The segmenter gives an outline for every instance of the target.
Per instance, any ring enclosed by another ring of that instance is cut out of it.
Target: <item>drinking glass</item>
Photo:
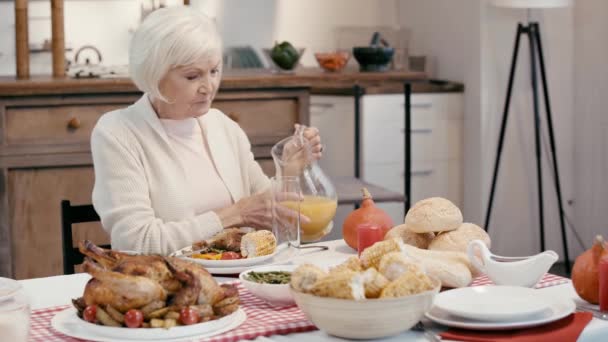
[[[302,196],[299,179],[298,177],[288,176],[271,177],[272,213],[272,229],[277,241],[278,246],[285,244],[288,246],[300,247],[300,205],[302,200]]]
[[[7,278],[0,278],[0,336],[3,341],[26,341],[28,337],[29,327],[30,309],[29,302],[20,284],[15,280]]]

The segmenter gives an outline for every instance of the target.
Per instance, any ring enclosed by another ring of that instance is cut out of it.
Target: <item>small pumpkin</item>
[[[366,188],[362,188],[363,197],[359,208],[351,212],[346,218],[343,224],[343,237],[348,246],[356,250],[358,246],[357,237],[357,227],[362,224],[373,224],[379,226],[383,232],[383,236],[394,226],[392,218],[383,210],[376,206],[370,193]]]
[[[608,257],[608,248],[602,236],[598,234],[592,247],[577,257],[572,270],[572,282],[576,292],[583,299],[590,303],[595,304],[599,304],[599,272],[598,268],[601,257]]]

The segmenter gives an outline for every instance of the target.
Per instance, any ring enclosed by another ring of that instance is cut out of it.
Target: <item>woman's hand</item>
[[[257,229],[272,229],[273,221],[272,200],[270,190],[264,192],[240,199],[237,203],[229,207],[222,209],[216,211],[225,228],[241,226],[251,227]],[[275,208],[277,218],[280,224],[285,224],[290,221],[294,221],[299,212],[278,204]],[[300,214],[300,222],[307,223],[310,221],[308,217]]]
[[[319,132],[319,130],[315,127],[306,127],[304,130],[303,135],[310,145],[312,156],[314,160],[319,160],[322,156],[323,146],[321,142],[321,138]],[[294,125],[296,131],[297,133],[301,126],[299,123]]]
[[[295,124],[295,132],[293,138],[285,145],[282,157],[283,165],[283,175],[290,175],[294,176],[300,174],[303,168],[322,157],[323,146],[321,143],[321,139],[318,128],[312,127],[307,127],[299,124]],[[299,137],[300,132],[305,141],[304,145]]]

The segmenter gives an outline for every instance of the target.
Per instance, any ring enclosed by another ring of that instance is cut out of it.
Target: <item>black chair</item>
[[[69,200],[61,200],[62,233],[63,265],[64,274],[74,274],[75,272],[74,266],[80,264],[84,261],[84,255],[81,254],[78,249],[73,246],[72,224],[101,221],[92,204],[84,205],[78,205],[72,206]],[[110,245],[101,245],[102,248],[110,248]]]

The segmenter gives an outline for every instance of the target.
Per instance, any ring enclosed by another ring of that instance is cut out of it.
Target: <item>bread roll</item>
[[[491,240],[488,234],[480,227],[471,223],[464,223],[455,230],[438,234],[429,244],[428,249],[432,250],[451,251],[467,253],[468,243],[473,240],[480,240],[484,242],[489,249],[491,246]]]
[[[405,243],[423,249],[427,249],[430,243],[436,235],[432,232],[424,233],[417,233],[413,232],[408,228],[406,224],[401,224],[390,229],[386,234],[384,239],[387,240],[394,238],[400,238]]]
[[[405,252],[408,257],[421,263],[427,274],[438,278],[441,282],[443,287],[448,287],[455,288],[468,286],[472,280],[471,266],[466,253],[446,251],[436,251],[420,249],[409,245],[404,245]]]
[[[447,199],[439,197],[434,197],[419,201],[408,211],[405,217],[405,223],[412,232],[419,233],[435,232],[448,231],[456,229],[463,223],[463,218],[460,209]]]

